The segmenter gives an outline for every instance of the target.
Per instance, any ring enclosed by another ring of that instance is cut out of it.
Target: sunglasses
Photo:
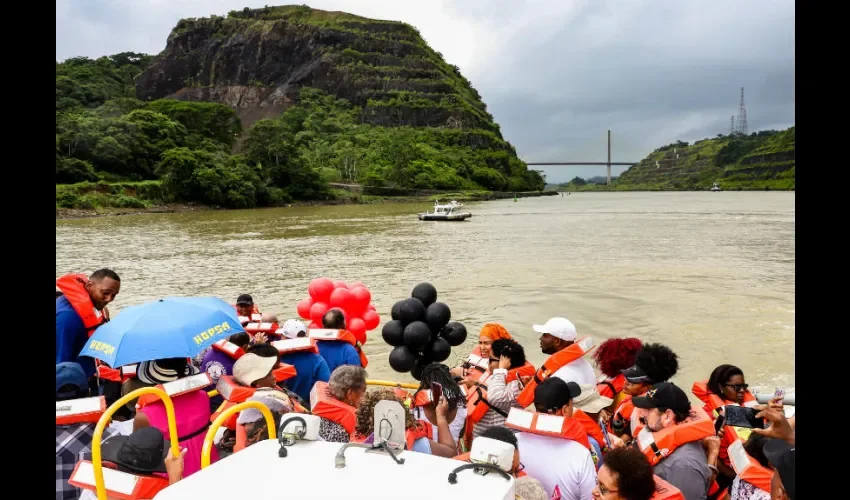
[[[732,387],[737,392],[745,391],[750,386],[747,384],[724,384],[725,387]]]

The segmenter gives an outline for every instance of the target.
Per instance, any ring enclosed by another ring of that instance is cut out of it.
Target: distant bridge
[[[578,162],[574,161],[556,162],[544,162],[526,163],[530,166],[564,166],[587,165],[607,165],[607,185],[610,185],[611,181],[611,165],[620,166],[632,166],[638,164],[635,162],[611,162],[611,131],[608,129],[608,162]]]

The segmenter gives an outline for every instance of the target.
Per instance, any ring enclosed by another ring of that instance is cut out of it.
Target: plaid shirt
[[[85,459],[90,459],[92,440],[96,424],[84,424],[56,425],[56,500],[79,500],[82,490],[69,484],[68,481],[78,461]],[[102,435],[104,440],[118,432],[107,427]]]

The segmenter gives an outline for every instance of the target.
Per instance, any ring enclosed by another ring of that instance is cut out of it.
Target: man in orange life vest
[[[577,336],[576,327],[571,321],[562,317],[550,318],[544,325],[533,325],[534,331],[541,334],[540,341],[540,347],[543,354],[553,355],[560,351],[569,347],[575,343]],[[582,356],[557,369],[552,375],[567,382],[574,382],[580,385],[585,384],[596,385],[596,375],[590,363]]]
[[[238,316],[242,316],[250,318],[252,314],[258,312],[257,308],[256,308],[251,295],[247,294],[242,294],[238,296],[236,303],[236,308]]]
[[[707,457],[700,439],[678,443],[671,453],[654,465],[653,473],[679,489],[687,500],[703,500],[707,498],[707,493],[713,477],[712,469],[716,472],[716,465],[719,449],[719,439],[715,436],[711,436],[715,441],[716,446],[711,457]],[[632,398],[638,418],[648,432],[657,433],[679,424],[687,419],[691,411],[691,404],[685,392],[674,384],[669,382],[654,384],[644,396]]]
[[[84,275],[72,275],[72,279],[68,280],[64,277],[57,280],[57,285],[61,288],[65,287],[63,296],[56,298],[56,364],[63,362],[78,362],[83,369],[87,377],[91,378],[95,373],[94,359],[88,357],[78,358],[79,353],[85,346],[91,332],[109,318],[105,307],[115,299],[120,290],[121,280],[115,272],[109,269],[101,269],[96,271],[83,282]]]

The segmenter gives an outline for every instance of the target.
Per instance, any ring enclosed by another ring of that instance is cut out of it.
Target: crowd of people
[[[89,275],[70,275],[57,279],[56,402],[102,395],[108,404],[138,388],[188,379],[182,391],[172,395],[181,454],[171,455],[165,406],[158,398],[143,396],[121,408],[103,435],[102,456],[108,466],[158,483],[161,489],[201,470],[202,444],[210,423],[227,408],[244,401],[259,401],[269,408],[277,422],[287,413],[310,413],[320,417],[319,438],[325,441],[370,443],[374,438],[373,408],[382,400],[397,401],[406,408],[405,449],[468,462],[476,439],[486,438],[508,443],[515,451],[509,473],[516,478],[517,497],[527,500],[576,499],[643,500],[667,498],[751,500],[795,498],[795,416],[786,419],[781,393],[765,404],[759,404],[738,367],[723,363],[691,387],[691,394],[704,405],[692,404],[686,390],[671,381],[679,369],[678,355],[668,346],[629,338],[609,338],[596,347],[591,337],[578,335],[574,323],[560,316],[531,326],[547,359],[537,368],[527,360],[525,348],[501,325],[489,322],[481,327],[477,344],[459,367],[433,362],[422,369],[418,390],[368,388],[364,354],[346,331],[342,312],[331,308],[322,319],[322,326],[339,334],[318,340],[309,337],[307,325],[295,318],[280,323],[274,314],[262,313],[249,294],[238,296],[235,307],[246,330],[219,341],[193,358],[150,359],[131,366],[111,367],[79,354],[93,330],[110,319],[107,306],[120,291],[120,277],[106,268]],[[56,461],[56,500],[95,498],[92,489],[68,483],[77,462],[89,460],[97,414],[60,416],[57,402]],[[260,412],[249,408],[228,419],[210,457],[213,463],[269,437],[265,420]],[[754,419],[763,419],[765,426],[726,425],[726,410],[732,406],[752,409]],[[433,387],[441,388],[435,399]]]

